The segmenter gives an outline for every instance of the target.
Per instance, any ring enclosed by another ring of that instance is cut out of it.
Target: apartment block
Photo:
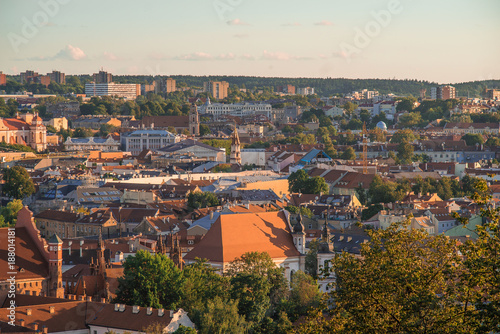
[[[141,84],[119,84],[111,82],[112,83],[85,83],[85,94],[90,97],[97,96],[116,96],[121,98],[134,99],[141,93]]]
[[[99,73],[95,73],[93,74],[93,78],[94,82],[98,84],[103,83],[112,83],[112,74],[105,71],[99,71]]]
[[[60,72],[61,71],[52,71],[52,73],[48,73],[47,75],[49,76],[50,80],[55,82],[56,83],[61,84],[65,84],[66,83],[65,78],[65,74]]]
[[[6,85],[6,75],[4,74],[2,74],[4,73],[0,71],[0,86]]]
[[[444,86],[435,87],[431,87],[430,96],[431,94],[431,99],[443,99],[441,100],[454,99],[456,96],[456,92],[455,87],[447,85],[442,85]]]
[[[224,81],[218,82],[208,81],[210,82],[204,82],[204,92],[209,92],[216,99],[223,99],[228,96],[228,93],[229,83]]]
[[[176,90],[176,82],[174,79],[170,78],[163,78],[156,80],[156,92],[159,93],[168,93],[175,92]]]

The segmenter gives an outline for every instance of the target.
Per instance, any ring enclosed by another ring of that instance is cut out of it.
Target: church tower
[[[33,117],[30,124],[30,133],[28,141],[31,147],[37,151],[42,151],[47,148],[46,129],[42,122],[42,120],[39,116],[37,111]]]
[[[55,234],[48,240],[49,264],[50,276],[48,290],[50,297],[64,298],[64,289],[62,285],[62,247],[63,241]]]
[[[102,238],[102,231],[103,230],[99,229],[99,238],[97,248],[97,262],[96,266],[97,266],[95,273],[97,275],[101,275],[104,277],[106,266],[105,258],[104,255],[105,247]]]
[[[189,130],[191,134],[195,136],[199,136],[200,135],[199,126],[200,128],[199,119],[199,115],[198,113],[196,104],[193,103],[190,108],[189,117]]]
[[[293,237],[294,244],[298,251],[302,254],[304,254],[305,248],[305,238],[304,227],[302,223],[302,217],[300,213],[297,217],[297,219],[296,223],[293,227],[292,237]]]
[[[331,240],[331,236],[328,227],[328,218],[330,211],[330,206],[328,206],[325,219],[324,226],[323,225],[322,235],[318,249],[317,257],[318,261],[318,272],[321,272],[322,267],[327,267],[329,262],[334,256],[335,252],[334,251],[334,245]]]
[[[230,161],[231,164],[240,164],[241,166],[241,160],[240,141],[236,126],[235,127],[235,128],[231,138],[232,140],[231,146]]]
[[[156,250],[156,254],[166,254],[166,247],[163,241],[163,236],[160,234],[158,237]]]
[[[181,249],[180,244],[179,238],[178,236],[171,233],[170,235],[171,237],[170,253],[169,255],[170,259],[174,262],[177,267],[182,270],[183,269],[184,261],[182,257],[182,247]]]

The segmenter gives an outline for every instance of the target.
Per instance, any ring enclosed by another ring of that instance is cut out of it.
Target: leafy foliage
[[[7,197],[17,199],[23,199],[27,197],[32,195],[35,191],[35,187],[33,182],[31,178],[26,169],[20,166],[15,166],[11,168],[7,168],[3,170],[3,179],[5,183],[3,186],[3,192]]]
[[[288,176],[289,190],[292,192],[310,194],[328,193],[329,188],[324,179],[324,178],[317,176],[313,177],[309,177],[305,171],[301,169],[295,172],[291,173],[289,177]]]
[[[220,203],[217,197],[214,193],[208,192],[191,192],[188,196],[188,208],[191,210],[202,208],[211,207],[219,205]]]

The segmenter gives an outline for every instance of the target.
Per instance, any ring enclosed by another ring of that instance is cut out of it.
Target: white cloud
[[[209,60],[213,59],[213,56],[207,53],[203,52],[194,52],[196,53],[187,54],[175,57],[174,59],[181,60],[191,60],[196,61],[205,60]]]
[[[231,25],[239,25],[248,26],[251,24],[242,21],[239,19],[234,19],[226,22],[228,23],[226,24]]]
[[[118,57],[114,54],[111,52],[104,51],[104,58],[105,58],[109,60],[118,60]]]
[[[83,50],[77,47],[71,46],[73,45],[68,44],[65,48],[61,49],[56,55],[49,57],[41,56],[28,58],[28,60],[46,61],[57,60],[72,60],[76,61],[81,60],[87,58],[87,57]]]
[[[297,22],[292,22],[294,23],[285,23],[281,25],[284,26],[291,27],[294,26],[301,26],[301,24]]]
[[[322,21],[314,23],[314,25],[321,26],[333,26],[333,23],[329,21],[325,20],[322,20]]]
[[[226,54],[221,54],[218,56],[217,57],[218,60],[232,60],[236,58],[234,54],[232,53],[228,53]]]

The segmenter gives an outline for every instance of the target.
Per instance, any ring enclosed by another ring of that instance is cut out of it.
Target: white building
[[[116,96],[125,98],[130,99],[136,99],[138,95],[140,95],[141,90],[139,84],[119,84],[111,82],[112,83],[85,83],[85,94],[90,97],[97,96]]]
[[[174,143],[156,150],[157,153],[166,156],[176,154],[184,154],[192,156],[196,158],[204,159],[208,161],[216,161],[226,163],[226,152],[225,148],[216,148],[211,146],[191,139],[188,139],[183,141]]]
[[[125,149],[125,151],[131,152],[132,155],[137,155],[141,152],[146,149],[159,149],[168,145],[179,142],[180,137],[169,132],[165,130],[160,130],[147,129],[143,130],[138,130],[124,136],[123,138]]]
[[[255,165],[260,167],[264,167],[266,163],[266,153],[265,149],[241,149],[241,164],[244,165],[248,164],[249,165],[255,164]]]
[[[105,138],[96,138],[92,137],[84,138],[74,138],[68,137],[64,144],[64,150],[69,151],[87,151],[91,150],[104,151],[119,151],[120,146],[120,142],[115,140],[111,137]]]
[[[251,103],[249,102],[233,104],[228,104],[216,103],[212,104],[208,98],[207,103],[199,107],[199,113],[204,114],[208,114],[213,115],[213,118],[216,119],[226,115],[242,117],[244,116],[260,114],[264,115],[269,118],[271,118],[272,110],[271,104],[259,103]]]
[[[297,94],[304,95],[314,95],[315,93],[315,89],[312,87],[306,87],[302,88],[297,88]]]

